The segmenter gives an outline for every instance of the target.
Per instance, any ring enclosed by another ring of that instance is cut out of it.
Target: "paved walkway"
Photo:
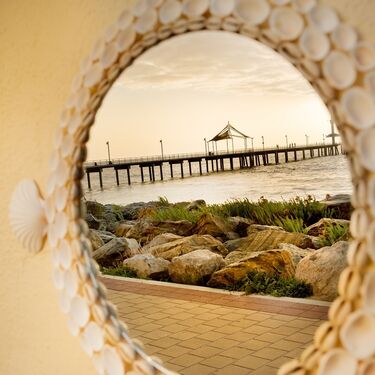
[[[109,291],[109,297],[118,307],[120,316],[128,324],[132,337],[140,339],[145,345],[147,353],[161,358],[167,367],[184,375],[241,375],[245,374],[260,375],[276,374],[277,368],[286,361],[299,355],[310,342],[315,329],[326,317],[328,307],[323,305],[298,303],[274,299],[210,291],[205,288],[197,289],[171,286],[167,284],[130,280],[121,280],[109,278],[102,278]]]

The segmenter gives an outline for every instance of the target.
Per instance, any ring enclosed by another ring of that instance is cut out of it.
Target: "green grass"
[[[210,213],[217,216],[225,217],[238,216],[252,220],[256,223],[266,225],[275,225],[282,226],[285,230],[290,231],[302,232],[308,226],[317,222],[322,218],[332,217],[333,213],[321,203],[315,200],[315,198],[309,196],[305,198],[298,197],[293,199],[280,201],[272,201],[265,199],[261,199],[257,202],[253,202],[247,199],[238,199],[230,200],[222,204],[215,204],[201,207],[197,210],[191,211],[187,210],[186,205],[180,204],[170,204],[166,198],[158,198],[165,204],[156,209],[151,215],[156,220],[162,221],[167,220],[187,220],[193,223],[197,222],[203,213]]]
[[[247,294],[258,294],[269,295],[277,297],[283,297],[304,298],[312,295],[312,287],[308,284],[302,281],[299,281],[294,278],[285,279],[275,275],[274,276],[270,276],[265,273],[253,271],[248,273],[246,277],[234,288],[237,290],[243,291]]]
[[[127,277],[131,278],[135,278],[137,277],[136,273],[132,270],[126,267],[122,266],[120,266],[111,268],[103,267],[101,268],[101,272],[106,275],[114,276]]]
[[[341,240],[348,240],[349,232],[349,227],[343,225],[337,224],[333,225],[329,225],[325,230],[325,235],[320,236],[320,242],[321,246],[331,246],[335,243]]]

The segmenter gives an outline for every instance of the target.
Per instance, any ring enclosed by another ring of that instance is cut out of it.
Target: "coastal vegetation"
[[[346,266],[349,235],[349,221],[351,210],[350,198],[346,196],[337,196],[321,202],[308,195],[305,199],[298,197],[290,200],[272,201],[263,198],[256,202],[245,199],[234,199],[221,204],[206,204],[203,200],[173,203],[164,198],[151,202],[139,202],[123,206],[88,201],[84,203],[94,258],[99,265],[102,274],[120,277],[132,277],[240,291],[249,294],[262,294],[302,298],[311,296],[325,300],[335,299],[339,274]]]

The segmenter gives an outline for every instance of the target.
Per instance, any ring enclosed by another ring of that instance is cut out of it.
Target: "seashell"
[[[259,25],[266,21],[267,17],[269,16],[270,10],[270,6],[266,0],[237,0],[234,10],[234,15],[243,21],[253,25]]]
[[[198,17],[194,19],[190,19],[188,22],[188,29],[192,31],[195,31],[200,30],[205,27],[205,18],[203,17]]]
[[[180,34],[184,33],[186,32],[188,28],[188,24],[187,20],[183,19],[179,19],[173,24],[172,29],[173,33],[177,35]]]
[[[62,269],[58,267],[57,267],[53,269],[52,277],[54,286],[58,290],[62,290],[64,286],[64,273]]]
[[[109,312],[107,307],[98,303],[92,306],[92,313],[95,320],[98,324],[102,325],[106,322],[109,317]]]
[[[340,128],[341,124],[345,123],[345,118],[343,110],[341,105],[339,101],[335,100],[328,102],[328,109],[331,115],[333,121],[340,129],[340,135],[341,137],[344,130],[344,128]],[[355,137],[354,136],[352,140],[351,138],[351,142],[353,143]],[[348,127],[345,127],[345,129],[349,129],[352,130]],[[350,135],[352,134],[351,132]]]
[[[347,152],[351,152],[355,149],[356,145],[356,132],[351,127],[347,126],[345,126],[341,131],[341,139],[343,147],[343,149]],[[336,120],[335,123],[337,123]]]
[[[298,70],[302,73],[305,78],[310,81],[314,81],[316,79],[320,76],[320,68],[318,64],[311,60],[304,58],[297,65]]]
[[[356,65],[357,69],[363,72],[367,72],[375,67],[375,50],[374,45],[368,42],[361,41],[352,51],[352,56]]]
[[[59,250],[59,263],[65,270],[69,269],[72,263],[72,254],[69,245],[69,243],[64,239],[60,242],[58,252]]]
[[[129,10],[124,10],[120,15],[117,22],[117,27],[118,25],[119,30],[126,30],[132,24],[134,16],[133,18],[133,16]]]
[[[349,314],[350,314],[352,310],[351,303],[347,301],[342,297],[338,297],[330,306],[328,316],[333,325],[337,326],[341,326],[341,325]]]
[[[89,54],[81,63],[80,68],[80,73],[85,76],[90,69],[92,64],[91,56]]]
[[[103,70],[108,68],[117,60],[118,56],[118,52],[117,45],[116,41],[108,44],[107,44],[105,49],[100,59],[100,63]]]
[[[296,44],[289,42],[287,42],[282,44],[278,47],[277,51],[288,60],[293,63],[297,63],[302,57],[302,53],[298,46]]]
[[[161,6],[162,5],[164,0],[148,0],[148,5],[151,7],[157,8]]]
[[[306,370],[310,370],[316,367],[317,364],[321,354],[317,348],[313,345],[310,345],[303,351],[300,357],[300,360],[303,366]]]
[[[342,349],[336,348],[324,354],[320,360],[317,375],[355,375],[357,368],[357,361],[346,351]]]
[[[259,28],[255,26],[246,24],[245,24],[241,27],[240,32],[240,34],[250,38],[254,39],[258,38],[259,34]]]
[[[214,17],[209,17],[206,21],[206,28],[209,30],[219,30],[221,27],[221,19],[220,17],[212,16]]]
[[[72,299],[78,292],[79,283],[78,278],[75,272],[71,269],[70,269],[65,272],[64,281],[64,288],[66,295]]]
[[[97,354],[94,353],[92,357],[93,358],[91,358],[95,368],[99,375],[106,375],[105,372],[103,357],[102,353],[101,352]],[[130,373],[128,372],[127,372],[127,375]]]
[[[268,46],[273,49],[277,49],[278,46],[280,42],[280,40],[279,36],[269,29],[262,29],[258,38],[259,41],[264,44]]]
[[[88,104],[90,100],[90,93],[88,89],[82,88],[76,92],[75,101],[74,105],[76,109],[77,112],[80,112],[86,109]]]
[[[341,273],[338,284],[338,291],[340,295],[344,297],[348,300],[352,300],[356,298],[360,289],[361,283],[361,277],[358,271],[352,268],[348,267]]]
[[[121,71],[117,64],[114,64],[108,69],[107,74],[107,78],[110,83],[114,82],[115,80],[121,72]]]
[[[210,11],[212,15],[220,17],[224,17],[228,16],[233,12],[235,4],[235,0],[210,0]]]
[[[84,77],[84,86],[88,88],[91,88],[95,86],[99,83],[102,78],[103,74],[103,71],[100,63],[96,62],[90,67]]]
[[[54,172],[56,180],[56,186],[59,187],[63,186],[66,182],[68,178],[69,174],[69,169],[68,164],[65,160],[61,158],[59,161],[56,171]]]
[[[83,347],[87,354],[91,356],[94,352],[98,352],[103,348],[104,344],[104,336],[101,328],[94,322],[90,322],[85,328],[82,334],[81,338],[81,342]]]
[[[367,243],[366,248],[367,252],[373,262],[375,258],[375,224],[372,222],[369,228],[367,235]]]
[[[224,31],[234,32],[237,32],[240,28],[242,24],[239,20],[233,17],[227,17],[223,20],[222,27]]]
[[[269,23],[271,29],[281,40],[285,41],[289,41],[294,40],[302,34],[304,27],[304,21],[301,15],[292,9],[284,7],[279,7],[281,8],[276,8],[272,11],[270,16]]]
[[[279,6],[285,5],[291,2],[289,1],[291,0],[270,0],[271,4]]]
[[[323,79],[317,79],[313,84],[313,86],[317,92],[324,102],[328,102],[336,98],[336,91]]]
[[[375,375],[375,361],[374,359],[370,359],[370,360],[364,362],[359,365],[358,374],[359,375]]]
[[[357,310],[350,315],[344,323],[340,331],[340,338],[343,345],[351,355],[358,359],[364,359],[371,355],[373,355],[375,351],[375,340],[373,339],[375,334],[375,317],[370,313],[363,310]]]
[[[143,52],[144,48],[142,43],[140,42],[138,42],[133,45],[130,50],[130,55],[132,58],[136,58],[138,56]]]
[[[336,12],[330,7],[323,5],[317,5],[311,9],[307,16],[310,23],[317,27],[321,31],[324,33],[329,33],[333,31],[337,27],[339,23],[339,19]]]
[[[72,135],[68,134],[65,134],[63,138],[60,150],[61,150],[61,156],[64,158],[72,154],[74,147],[74,141]],[[56,166],[53,170],[57,169],[58,163],[59,162],[56,162]]]
[[[358,35],[354,28],[350,25],[345,23],[340,23],[332,33],[331,38],[333,42],[333,43],[337,48],[345,51],[349,51],[351,50],[356,46],[358,38]]]
[[[349,167],[353,182],[358,181],[356,180],[362,179],[365,173],[365,170],[362,163],[360,159],[357,155],[352,155],[354,156],[349,158],[350,162]]]
[[[133,363],[133,367],[137,374],[138,373],[144,375],[155,375],[155,373],[156,373],[154,369],[149,363],[144,360],[137,360]]]
[[[317,1],[315,0],[292,0],[292,4],[294,8],[298,11],[303,14],[306,14],[311,11],[311,9],[317,5]]]
[[[71,316],[69,316],[68,321],[68,328],[72,336],[77,337],[80,331],[80,330],[79,326],[77,324]]]
[[[365,88],[369,91],[373,98],[374,100],[375,98],[375,72],[371,72],[367,74],[366,74],[364,78],[364,82]]]
[[[76,296],[72,299],[69,314],[72,319],[77,325],[78,327],[82,327],[86,325],[88,323],[90,315],[90,310],[87,303],[83,298],[79,296]]]
[[[64,314],[67,314],[69,312],[71,303],[71,299],[64,290],[61,290],[59,293],[59,306],[61,310]]]
[[[81,74],[77,74],[73,79],[71,87],[71,89],[73,92],[77,91],[81,86],[82,88],[83,79]]]
[[[132,348],[132,346],[124,342],[120,342],[118,345],[119,354],[124,360],[125,361],[132,364],[135,359],[136,354],[134,348]]]
[[[305,27],[305,29],[299,41],[299,45],[301,50],[306,57],[310,59],[315,61],[319,61],[325,58],[329,52],[330,48],[330,43],[328,37],[315,27],[311,26]]]
[[[363,166],[372,172],[375,172],[375,150],[374,146],[375,136],[375,129],[373,126],[372,128],[362,131],[358,134],[357,139],[357,144],[359,157]],[[372,206],[372,211],[374,210]]]
[[[179,1],[175,0],[166,0],[159,10],[159,19],[162,24],[169,24],[176,21],[181,15],[182,13],[182,5]]]
[[[62,112],[60,118],[59,126],[61,129],[65,129],[68,123],[68,122],[70,115],[70,110],[65,108]],[[63,135],[59,129],[58,132],[60,132],[62,136]],[[78,90],[73,90],[75,91],[79,90],[77,89]]]
[[[17,186],[11,197],[9,209],[9,220],[13,231],[17,238],[25,248],[34,253],[39,252],[43,247],[46,239],[47,229],[47,220],[44,208],[44,202],[39,187],[35,181],[29,180],[22,180]]]
[[[164,25],[159,28],[157,32],[159,41],[160,40],[163,40],[169,38],[172,34],[172,30],[170,25]]]
[[[372,216],[375,216],[375,176],[372,175],[368,177],[366,184],[367,184],[366,191],[366,202],[369,207],[371,211]]]
[[[131,57],[130,53],[127,52],[122,55],[119,61],[119,68],[122,72],[126,67],[128,67],[132,61],[132,57]]]
[[[123,375],[124,373],[124,365],[119,354],[115,348],[109,345],[105,345],[102,351],[104,367],[105,369],[105,373],[108,375]]]
[[[63,212],[58,212],[57,214],[56,212],[54,223],[49,226],[54,228],[54,235],[55,233],[57,239],[61,239],[66,235],[68,227],[68,219],[65,213]]]
[[[352,61],[345,53],[338,51],[333,51],[324,59],[322,66],[323,73],[325,77],[331,86],[335,88],[340,90],[345,89],[351,86],[355,82],[357,75],[356,70]]]
[[[209,6],[209,0],[184,0],[182,4],[182,10],[184,14],[190,18],[195,17],[201,16],[202,15],[208,10]]]
[[[334,347],[337,342],[338,336],[337,330],[334,328],[331,322],[325,322],[316,330],[315,334],[314,339],[315,346],[320,348],[321,350],[325,351],[329,350]]]
[[[147,33],[151,31],[157,23],[158,17],[158,15],[155,9],[150,8],[140,17],[138,19],[135,23],[135,31],[142,35]]]
[[[135,17],[139,17],[143,15],[147,10],[148,8],[148,4],[147,0],[138,0],[133,8],[133,14]]]
[[[348,263],[350,266],[358,268],[360,271],[366,267],[368,265],[369,261],[366,248],[367,248],[366,244],[362,242],[357,240],[352,240],[349,246],[348,254],[347,259],[348,257]],[[371,230],[371,227],[368,233],[369,234]]]
[[[69,120],[67,125],[68,127],[68,131],[71,135],[75,134],[77,130],[78,130],[81,123],[81,117],[79,113],[78,112],[74,112],[71,116]],[[62,143],[62,140],[61,141]],[[61,148],[61,145],[60,146]]]
[[[369,311],[367,312],[374,313],[375,311],[375,270],[373,269],[367,271],[364,277],[363,285],[362,286],[361,291],[363,302],[363,306],[364,310]]]
[[[359,130],[368,128],[375,124],[375,105],[370,95],[363,89],[359,87],[354,87],[344,92],[341,100],[341,104],[347,120],[352,126]]]

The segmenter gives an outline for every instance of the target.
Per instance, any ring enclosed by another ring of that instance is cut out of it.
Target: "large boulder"
[[[306,234],[312,236],[318,237],[321,236],[325,236],[327,233],[327,229],[330,227],[337,226],[341,226],[347,228],[349,228],[350,221],[349,220],[339,219],[326,218],[322,218],[316,223],[306,228]]]
[[[127,221],[125,222],[121,222],[117,225],[115,233],[117,237],[126,237],[127,233],[135,224],[136,223],[131,221]]]
[[[281,243],[279,246],[280,249],[289,251],[291,254],[295,266],[297,266],[300,261],[307,256],[315,252],[317,250],[313,249],[302,249],[292,244],[285,243]]]
[[[231,252],[235,251],[238,249],[243,245],[246,240],[246,238],[237,238],[239,239],[229,240],[225,242],[224,241],[224,245],[230,253]]]
[[[340,218],[341,219],[350,220],[350,217],[353,209],[351,203],[351,196],[348,194],[341,194],[331,195],[327,194],[326,199],[320,202],[321,203],[323,204],[332,211],[334,212],[334,217]]]
[[[186,220],[176,221],[155,221],[148,219],[144,219],[138,221],[127,233],[127,237],[136,239],[141,245],[145,245],[158,235],[164,233],[170,233],[175,234],[181,236],[187,236],[191,234],[194,224]]]
[[[97,262],[100,265],[104,267],[118,266],[122,263],[124,259],[131,257],[139,253],[139,247],[138,243],[134,240],[123,238],[115,238],[110,241],[93,252],[93,257]]]
[[[209,279],[213,272],[217,271],[226,265],[222,256],[211,252],[210,250],[203,249],[201,250],[197,250],[184,255],[173,258],[168,268],[170,278],[173,282],[185,284],[198,285],[204,285]]]
[[[235,232],[235,226],[230,222],[224,218],[212,215],[212,214],[207,213],[202,215],[197,222],[193,230],[194,233],[200,235],[210,235],[216,237],[222,238],[227,240],[234,239],[240,237]]]
[[[147,253],[148,249],[149,249],[153,247],[158,246],[171,242],[175,241],[184,237],[171,233],[162,233],[151,240],[148,244],[143,247],[143,251],[146,251]]]
[[[229,288],[233,287],[245,277],[250,271],[254,271],[266,273],[269,275],[278,275],[284,278],[294,277],[295,267],[290,251],[278,249],[276,250],[272,250],[254,253],[241,261],[231,264],[224,268],[214,273],[207,284],[209,286],[219,288]]]
[[[170,262],[166,260],[161,258],[157,258],[150,254],[139,254],[124,260],[123,265],[127,268],[135,272],[138,278],[147,278],[155,280],[159,280],[164,279],[168,277],[168,267]]]
[[[312,285],[314,297],[322,300],[331,301],[335,299],[337,295],[337,286],[340,274],[347,265],[348,242],[344,241],[340,241],[329,247],[324,247],[318,250],[301,260],[297,266],[295,275],[298,280],[304,281]]]
[[[93,252],[99,248],[104,245],[104,241],[103,240],[98,233],[98,231],[91,229],[89,231],[89,235],[88,237],[92,245]]]
[[[209,250],[214,253],[224,256],[228,253],[226,249],[222,243],[216,239],[209,235],[191,235],[193,236],[186,237],[170,242],[161,245],[148,248],[147,252],[158,257],[161,257],[168,260],[171,260],[175,257],[183,255],[191,252],[197,250],[205,249]]]
[[[85,219],[89,228],[91,229],[98,230],[104,230],[106,229],[105,225],[102,221],[98,219],[90,213],[88,213]]]
[[[122,209],[122,214],[124,219],[127,220],[137,220],[139,217],[140,212],[146,209],[153,208],[157,207],[157,202],[137,202],[126,205]]]
[[[91,215],[90,214],[99,220],[104,219],[105,211],[106,213],[105,206],[95,201],[85,201],[84,204],[85,202],[86,211],[87,215]]]
[[[270,230],[279,231],[283,231],[285,230],[281,227],[277,226],[272,226],[257,224],[252,224],[247,227],[247,236],[254,234],[261,231]]]
[[[230,217],[226,220],[232,225],[234,229],[233,230],[241,237],[246,237],[247,235],[247,230],[249,226],[255,224],[252,220],[238,216],[234,217]]]
[[[114,234],[108,231],[102,231],[98,230],[97,232],[96,230],[96,233],[103,241],[105,245],[107,243],[116,237]]]

